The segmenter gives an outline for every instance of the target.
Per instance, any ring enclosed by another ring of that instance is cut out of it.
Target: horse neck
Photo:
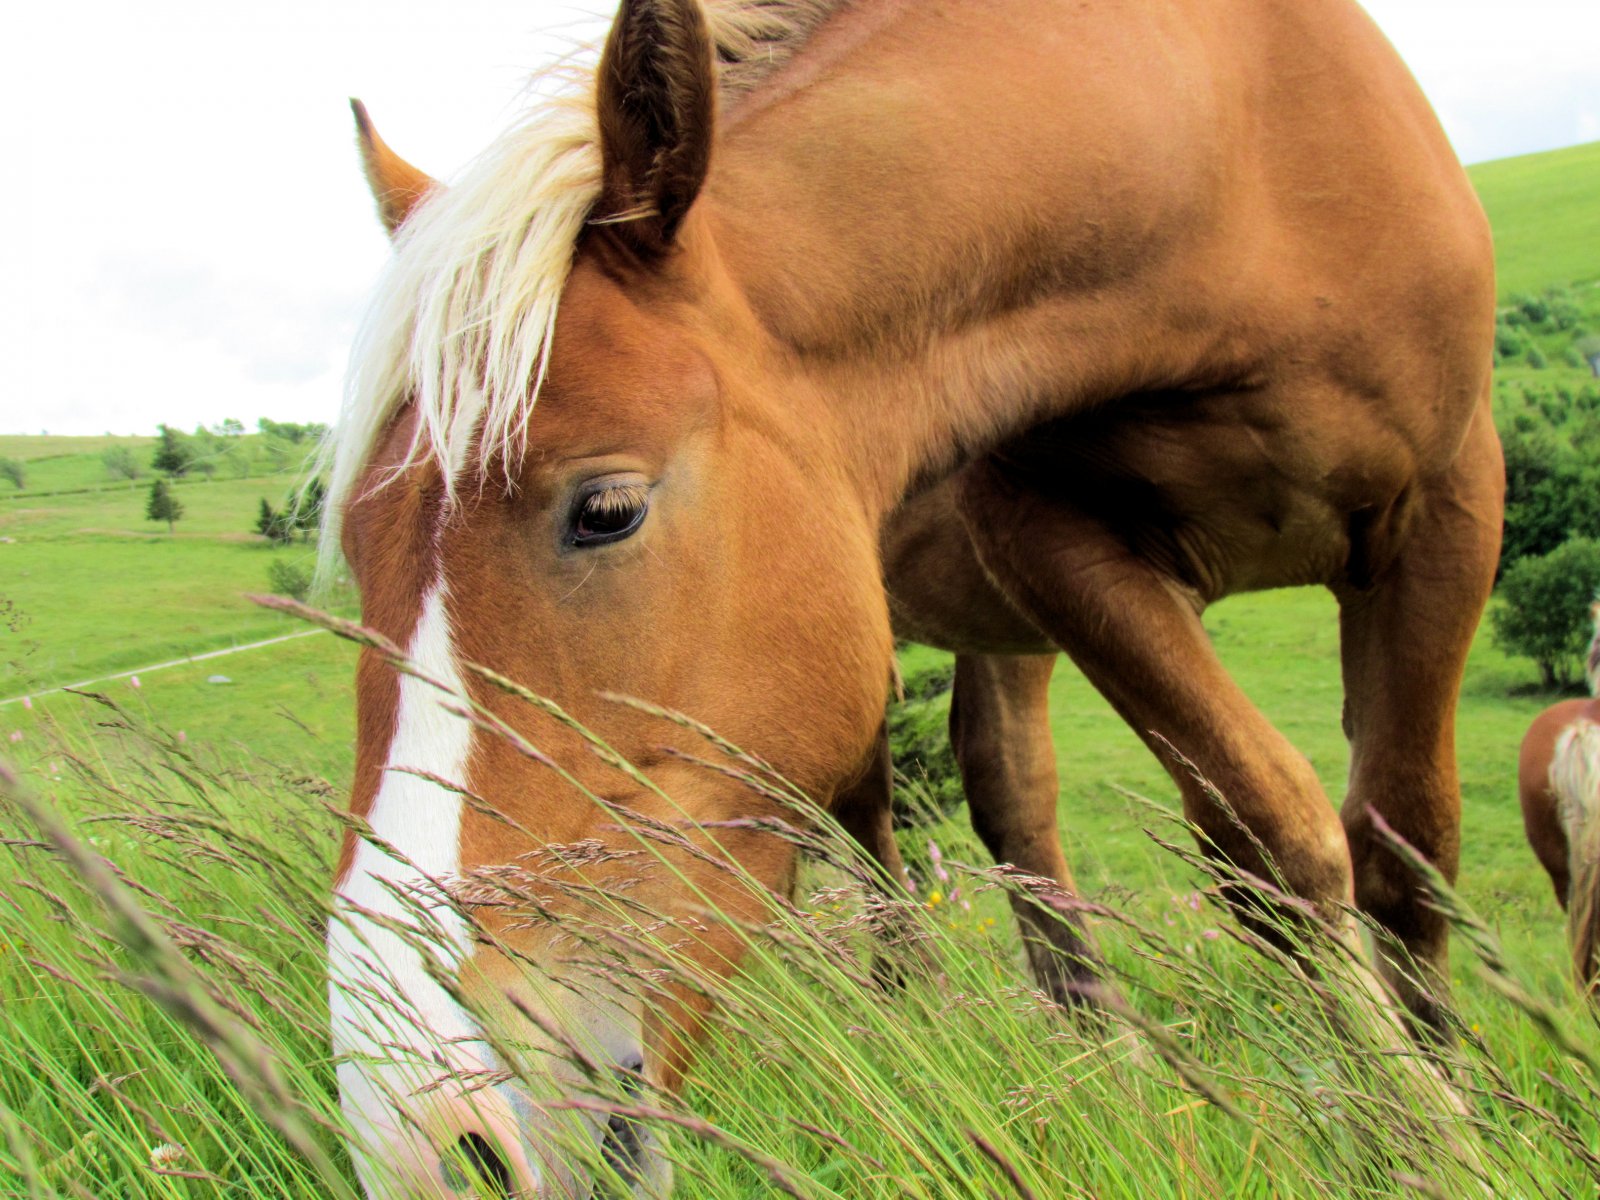
[[[1059,58],[1017,51],[1016,30],[969,9],[893,4],[865,6],[877,15],[828,46],[808,50],[761,92],[736,102],[722,127],[698,214],[734,287],[795,381],[773,393],[778,404],[799,396],[826,408],[843,455],[870,507],[886,512],[920,479],[936,478],[1014,434],[1097,396],[1120,394],[1170,369],[1139,359],[1155,348],[1184,350],[1176,341],[1126,335],[1149,321],[1150,265],[1162,263],[1163,213],[1125,213],[1122,199],[1101,198],[1074,214],[1041,190],[1040,179],[1070,176],[1068,144],[1108,162],[1111,154],[1094,137],[1118,137],[1125,129],[1084,136],[1039,114],[1068,109]],[[1123,196],[1140,193],[1140,163],[1117,162]],[[1161,195],[1181,194],[1188,181],[1164,162]],[[1180,139],[1182,119],[1162,114],[1161,144]],[[1118,259],[1118,247],[1138,246],[1140,261]],[[1032,107],[1019,114],[1015,100],[1032,95]],[[1070,277],[1089,254],[1088,277]],[[1013,76],[997,86],[997,70]]]

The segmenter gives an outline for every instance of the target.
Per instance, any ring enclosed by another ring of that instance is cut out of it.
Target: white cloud
[[[9,177],[0,199],[0,351],[8,368],[0,385],[0,431],[146,431],[162,420],[188,426],[225,417],[327,420],[336,412],[345,351],[365,294],[388,252],[356,164],[345,97],[360,94],[391,141],[419,167],[451,175],[510,119],[529,68],[599,32],[615,0],[384,0],[289,0],[272,6],[161,0],[136,5],[63,1],[8,11],[6,70],[0,72],[0,156]],[[1470,161],[1600,137],[1600,71],[1594,70],[1594,0],[1453,0],[1373,0],[1369,9],[1419,74],[1459,152]]]
[[[1469,163],[1574,144],[1595,137],[1585,133],[1582,113],[1600,111],[1600,70],[1595,69],[1596,0],[1523,0],[1511,6],[1500,0],[1367,0],[1365,7],[1401,53],[1435,107],[1459,155]]]

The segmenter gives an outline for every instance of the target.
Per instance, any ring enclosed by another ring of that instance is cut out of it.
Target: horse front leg
[[[885,988],[897,988],[903,981],[904,947],[915,940],[909,903],[911,896],[907,872],[893,833],[892,806],[892,762],[886,726],[880,727],[867,767],[855,783],[838,794],[832,815],[880,870],[884,904],[878,906],[873,919],[873,931],[880,945],[873,958],[872,975]]]

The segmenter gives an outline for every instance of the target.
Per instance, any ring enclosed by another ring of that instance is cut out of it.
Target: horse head
[[[702,193],[712,155],[717,96],[715,52],[702,11],[692,0],[628,0],[609,35],[591,93],[552,105],[446,189],[390,151],[357,106],[362,158],[396,249],[361,342],[333,459],[334,541],[361,589],[364,623],[405,653],[404,672],[370,648],[357,668],[358,734],[352,809],[372,834],[348,839],[335,882],[341,908],[330,932],[333,1016],[342,1102],[357,1139],[359,1172],[370,1195],[457,1194],[481,1181],[519,1195],[589,1196],[600,1157],[641,1195],[667,1192],[671,1173],[650,1132],[584,1102],[599,1080],[626,1095],[677,1086],[709,1001],[671,984],[650,995],[628,973],[625,933],[606,954],[589,954],[612,913],[684,920],[691,956],[711,977],[735,969],[739,923],[762,920],[762,888],[782,893],[794,872],[793,846],[754,827],[782,806],[744,781],[691,760],[707,750],[703,734],[615,700],[627,696],[691,716],[824,804],[863,767],[880,721],[892,648],[871,515],[831,455],[838,434],[722,270]]]

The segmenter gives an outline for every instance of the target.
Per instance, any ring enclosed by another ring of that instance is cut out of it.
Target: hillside
[[[1535,292],[1554,285],[1600,283],[1600,141],[1578,146],[1480,164],[1467,169],[1494,228],[1500,294]]]

